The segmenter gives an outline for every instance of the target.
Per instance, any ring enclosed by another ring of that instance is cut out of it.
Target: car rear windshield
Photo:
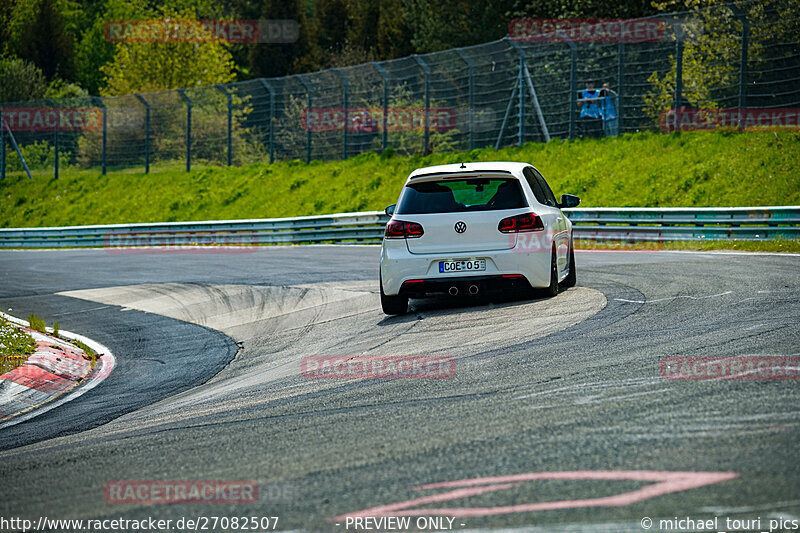
[[[397,214],[421,214],[501,210],[526,207],[526,203],[518,181],[512,178],[471,178],[467,179],[451,179],[407,184],[397,207]]]

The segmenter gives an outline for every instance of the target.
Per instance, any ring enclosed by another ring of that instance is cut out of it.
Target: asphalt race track
[[[411,509],[446,509],[456,516],[451,529],[463,531],[502,528],[530,531],[643,531],[642,518],[756,518],[797,520],[800,513],[800,387],[798,380],[664,380],[658,362],[666,356],[800,356],[800,256],[657,252],[578,252],[578,286],[546,301],[413,301],[410,315],[390,318],[381,313],[377,291],[378,248],[353,246],[269,247],[251,253],[115,254],[100,250],[0,252],[0,309],[21,318],[33,313],[105,344],[116,354],[118,366],[107,380],[85,395],[29,421],[0,429],[0,516],[64,518],[176,518],[206,516],[279,516],[278,530],[348,531],[343,515],[394,504],[395,515]],[[413,355],[452,356],[457,371],[450,380],[311,380],[300,375],[300,358],[310,355]],[[103,485],[118,480],[249,480],[260,484],[259,502],[240,504],[107,504]],[[689,472],[667,490],[651,489],[658,481],[630,471]],[[484,477],[497,479],[451,485],[421,486]]]

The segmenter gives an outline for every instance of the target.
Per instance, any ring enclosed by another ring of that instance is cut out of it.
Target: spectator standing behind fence
[[[360,113],[353,118],[353,125],[352,129],[354,133],[354,146],[357,153],[361,153],[370,150],[371,143],[376,133],[376,125],[374,120],[368,115],[363,116]]]
[[[580,92],[580,97],[577,102],[582,105],[579,118],[580,132],[581,137],[602,137],[602,114],[600,92],[594,88],[594,81],[587,80],[586,85],[586,89]]]
[[[609,88],[609,83],[604,83],[600,92],[600,100],[603,124],[603,131],[606,136],[614,136],[619,133],[618,128],[619,124],[618,120],[617,97],[617,93]]]

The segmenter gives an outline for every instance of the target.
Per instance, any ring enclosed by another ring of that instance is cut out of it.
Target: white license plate
[[[486,271],[486,259],[472,259],[470,260],[462,260],[440,261],[439,264],[439,273],[458,272],[481,271]]]

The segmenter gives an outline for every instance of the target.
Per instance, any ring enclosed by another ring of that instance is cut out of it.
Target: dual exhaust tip
[[[470,295],[474,296],[478,294],[479,290],[479,286],[473,284],[468,287],[468,291]],[[459,293],[459,289],[455,286],[451,286],[447,292],[452,296],[457,296]]]

